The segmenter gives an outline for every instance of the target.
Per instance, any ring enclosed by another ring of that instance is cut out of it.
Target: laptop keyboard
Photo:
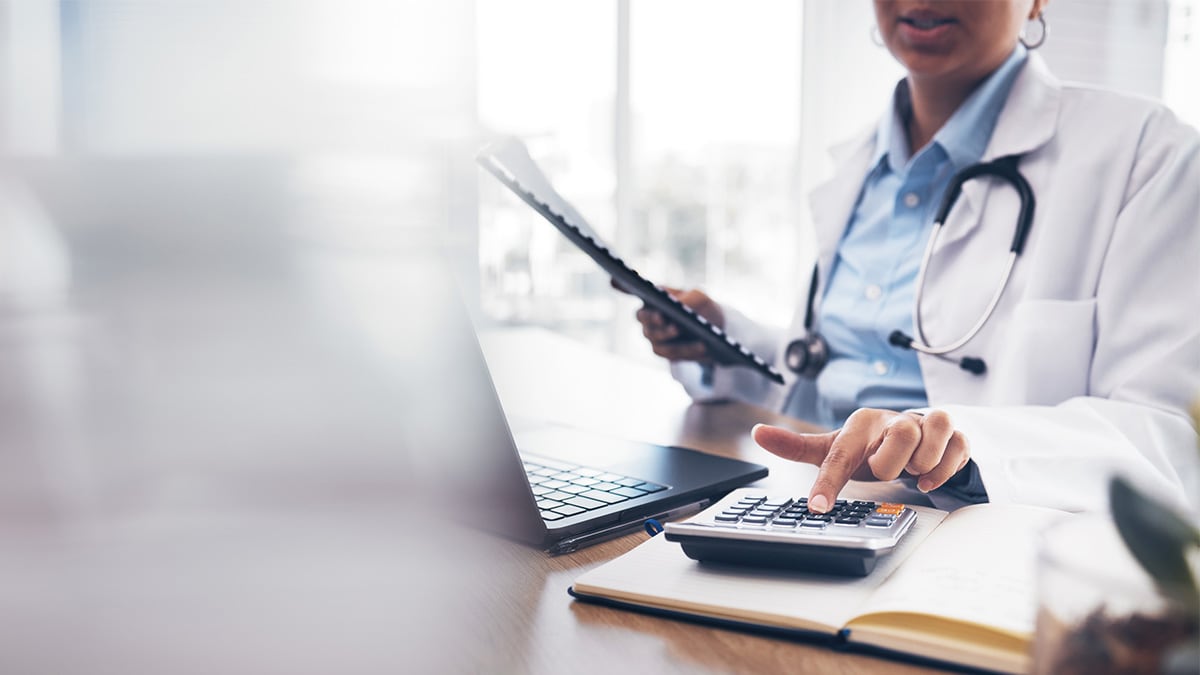
[[[523,457],[525,469],[543,519],[548,522],[557,520],[667,489],[666,486],[619,474],[533,457]]]

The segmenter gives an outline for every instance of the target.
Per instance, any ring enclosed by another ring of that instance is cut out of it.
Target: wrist
[[[987,491],[977,464],[972,460],[968,460],[964,467],[948,480],[940,489],[969,503],[979,503],[988,501]]]

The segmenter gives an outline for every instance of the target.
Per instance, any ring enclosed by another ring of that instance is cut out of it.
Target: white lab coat
[[[1200,136],[1155,102],[1058,82],[1034,53],[1013,87],[982,160],[1020,153],[1020,169],[1035,190],[1036,212],[1029,239],[998,309],[979,334],[954,356],[981,356],[989,368],[984,376],[974,376],[945,361],[921,354],[919,359],[930,406],[949,412],[956,428],[965,434],[991,501],[1036,504],[1071,510],[1106,509],[1107,478],[1117,472],[1194,511],[1200,510],[1200,450],[1187,410],[1200,395]],[[978,180],[967,182],[940,238],[930,266],[921,310],[929,342],[940,345],[963,335],[980,314],[998,285],[1017,219],[1018,197],[1007,183]],[[835,149],[836,175],[811,195],[822,287],[865,176],[874,145],[874,132]],[[815,395],[812,383],[791,378],[784,388],[744,368],[716,368],[712,388],[700,386],[696,364],[676,365],[672,370],[697,399],[738,397],[803,416]],[[803,332],[803,305],[786,335],[773,334],[730,311],[727,330],[762,354],[773,354],[782,373],[782,346]]]

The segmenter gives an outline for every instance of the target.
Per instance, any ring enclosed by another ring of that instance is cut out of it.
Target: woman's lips
[[[957,23],[953,18],[922,15],[900,17],[898,22],[900,35],[907,42],[916,46],[926,45],[931,46],[941,43],[954,28]]]
[[[939,16],[934,14],[923,12],[915,12],[898,18],[901,23],[905,23],[921,29],[931,29],[943,24],[954,23],[955,19],[952,17]]]

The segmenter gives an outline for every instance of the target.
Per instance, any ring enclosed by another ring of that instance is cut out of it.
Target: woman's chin
[[[912,79],[933,79],[943,77],[952,77],[961,70],[963,58],[959,58],[952,52],[948,54],[935,54],[923,52],[905,52],[900,55],[899,60]]]

